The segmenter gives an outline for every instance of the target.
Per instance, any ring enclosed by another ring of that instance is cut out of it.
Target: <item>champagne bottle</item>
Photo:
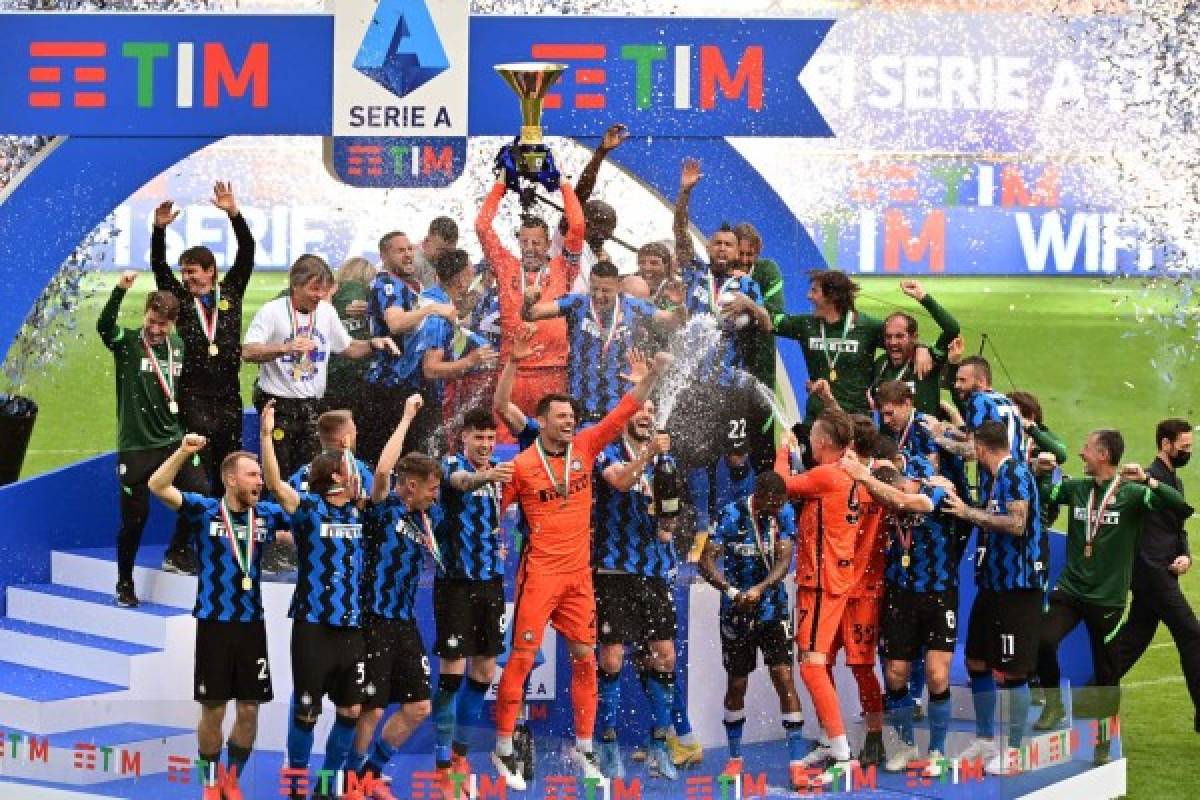
[[[665,454],[661,454],[656,457],[652,486],[654,500],[653,504],[655,515],[661,519],[670,519],[678,516],[680,509],[681,488],[679,471],[673,459]]]

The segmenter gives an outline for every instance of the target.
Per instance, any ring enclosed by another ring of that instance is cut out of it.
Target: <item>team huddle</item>
[[[940,776],[948,756],[985,760],[989,774],[1018,772],[1034,682],[1046,696],[1037,730],[1054,730],[1069,717],[1059,689],[1058,645],[1082,621],[1091,640],[1097,702],[1072,707],[1074,717],[1114,715],[1119,681],[1147,644],[1120,625],[1128,591],[1156,570],[1176,578],[1190,566],[1182,524],[1190,514],[1176,472],[1190,456],[1193,429],[1184,419],[1159,423],[1153,467],[1122,463],[1124,440],[1116,429],[1091,432],[1080,452],[1083,477],[1065,478],[1066,447],[1047,427],[1034,394],[995,392],[987,359],[965,355],[958,321],[914,280],[900,283],[940,329],[935,341],[921,340],[917,318],[899,310],[881,321],[856,310],[857,284],[836,270],[810,272],[809,314],[784,309],[781,272],[751,224],[723,225],[707,237],[707,259],[694,251],[688,201],[702,177],[698,162],[684,162],[672,241],[646,243],[626,265],[613,238],[617,211],[590,196],[601,162],[626,136],[614,125],[573,189],[549,162],[539,181],[563,200],[561,226],[523,213],[513,254],[495,232],[494,219],[516,178],[503,167],[475,222],[484,260],[473,266],[452,219],[438,218],[418,246],[396,231],[380,241],[380,269],[354,258],[335,274],[319,256],[304,255],[290,268],[287,291],[259,308],[242,337],[242,302],[254,265],[254,240],[228,184],[217,183],[213,202],[229,215],[239,249],[223,279],[207,247],[184,249],[177,277],[166,260],[166,230],[177,215],[167,201],[156,210],[150,255],[158,289],[148,295],[141,328],[119,327],[118,310],[137,273],[123,274],[97,324],[116,365],[121,506],[116,603],[137,606],[133,569],[152,493],[179,515],[163,569],[197,576],[195,681],[200,758],[229,767],[204,788],[206,800],[234,800],[256,736],[258,706],[273,699],[262,598],[263,575],[294,576],[287,766],[307,771],[324,697],[336,708],[321,769],[363,780],[319,787],[313,797],[394,798],[385,774],[397,750],[432,715],[435,767],[447,797],[457,789],[500,655],[508,657],[496,691],[494,769],[511,790],[524,790],[534,770],[520,715],[547,623],[567,642],[575,741],[568,758],[586,779],[625,775],[618,735],[622,670],[636,669],[651,713],[637,757],[665,781],[704,757],[678,686],[688,666],[676,653],[675,573],[687,561],[721,594],[718,620],[692,620],[720,634],[729,774],[741,775],[746,687],[761,658],[779,698],[792,791],[812,791],[859,764]],[[948,754],[951,661],[959,638],[959,564],[970,553],[977,590],[964,635],[977,735],[964,752]],[[786,431],[774,411],[776,336],[798,341],[810,373],[803,421]],[[832,676],[842,649],[864,711],[866,741],[853,754]],[[256,363],[261,458],[242,449],[241,363]],[[1051,587],[1049,527],[1066,508],[1067,565]],[[432,569],[434,641],[428,651],[418,628],[418,584]],[[817,743],[805,738],[796,664],[821,726]],[[681,331],[714,330],[711,346],[695,353]],[[510,622],[503,585],[509,551],[516,553]],[[918,751],[914,723],[928,716],[928,752]],[[1007,700],[1007,729],[994,739],[999,696]],[[237,715],[227,739],[222,728],[230,700]],[[497,460],[499,442],[516,446],[511,461]],[[1151,537],[1160,563],[1142,564]]]

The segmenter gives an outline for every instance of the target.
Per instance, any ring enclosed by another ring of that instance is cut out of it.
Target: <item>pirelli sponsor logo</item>
[[[320,537],[332,539],[359,539],[362,535],[362,527],[361,523],[345,524],[322,523],[320,527]]]
[[[853,339],[810,337],[808,341],[809,350],[833,353],[844,353],[857,354],[859,351],[859,342]]]
[[[228,530],[223,523],[218,520],[211,520],[209,526],[208,535],[213,538],[221,538],[226,539],[230,538]],[[260,542],[266,541],[267,535],[267,527],[265,521],[261,520],[255,520],[255,541]],[[246,541],[247,529],[245,525],[240,525],[234,524],[237,541]]]
[[[1093,512],[1089,520],[1088,510],[1084,507],[1073,507],[1073,516],[1075,520],[1095,524],[1096,520],[1095,512]],[[1120,524],[1120,511],[1105,511],[1102,515],[1099,524],[1103,526],[1116,525]]]

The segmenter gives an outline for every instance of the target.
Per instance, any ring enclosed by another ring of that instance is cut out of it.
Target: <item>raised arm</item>
[[[172,201],[166,200],[155,208],[150,247],[150,262],[157,288],[178,294],[186,291],[178,278],[172,271],[166,257],[166,246],[165,235],[166,227],[178,218],[180,211],[174,209]]]
[[[484,258],[491,264],[494,270],[498,269],[498,262],[506,259],[497,259],[498,254],[506,253],[502,243],[494,228],[494,221],[501,202],[507,190],[506,184],[502,181],[497,181],[483,202],[476,220],[476,233],[484,254]],[[497,271],[497,279],[502,281],[503,277]]]
[[[1185,517],[1189,517],[1193,514],[1194,510],[1179,491],[1147,474],[1142,466],[1133,462],[1121,468],[1120,475],[1122,479],[1146,485],[1146,490],[1142,496],[1143,505],[1148,509],[1155,510],[1166,510],[1178,513]]]
[[[419,394],[413,394],[407,398],[402,418],[384,446],[375,469],[371,498],[372,503],[379,503],[386,499],[390,490],[390,478],[396,463],[399,459],[408,430],[413,420],[423,405],[423,400]]]
[[[237,244],[237,248],[234,261],[224,279],[225,287],[240,294],[244,292],[248,284],[255,265],[256,244],[247,222],[239,211],[231,182],[217,181],[214,185],[213,205],[226,213],[229,217]]]
[[[700,164],[696,159],[688,158],[683,161],[679,190],[674,207],[673,228],[676,251],[676,263],[681,269],[693,262],[695,254],[690,231],[689,208],[691,192],[702,176]]]
[[[129,289],[134,283],[137,277],[136,271],[128,270],[123,272],[97,320],[97,330],[104,344],[111,349],[121,337],[122,332],[117,323],[120,306]]]
[[[260,417],[260,446],[263,462],[264,482],[285,512],[292,515],[298,507],[300,500],[299,494],[283,479],[275,452],[273,439],[275,410],[273,400],[269,400],[263,408]]]
[[[930,295],[926,291],[920,282],[915,280],[903,280],[900,285],[903,292],[918,302],[930,315],[941,331],[933,348],[943,353],[947,352],[952,341],[959,336],[961,329],[957,320]]]
[[[178,511],[183,503],[182,494],[173,484],[180,470],[188,459],[192,457],[206,445],[205,437],[195,434],[185,434],[180,447],[158,467],[148,480],[148,489],[173,511]]]
[[[600,166],[610,152],[618,147],[629,135],[626,126],[622,123],[616,123],[608,128],[596,150],[580,175],[576,190],[579,203],[583,204],[589,200],[597,179]]]
[[[560,188],[563,199],[564,215],[567,225],[567,230],[563,242],[563,257],[567,267],[567,286],[572,285],[578,274],[580,266],[580,257],[583,251],[586,224],[581,204],[574,190],[568,182],[563,180]]]

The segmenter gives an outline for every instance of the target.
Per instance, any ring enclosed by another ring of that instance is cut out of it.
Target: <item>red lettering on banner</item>
[[[1029,190],[1020,168],[1015,165],[1005,165],[1001,173],[1001,191],[1000,206],[1007,208],[1015,206],[1024,207],[1058,207],[1060,203],[1061,171],[1057,165],[1048,164],[1043,169],[1036,181],[1033,191]]]
[[[169,783],[190,784],[190,773],[193,765],[191,759],[187,757],[171,755],[167,759],[167,778]]]
[[[105,42],[56,42],[36,41],[29,44],[29,55],[33,58],[86,58],[91,59],[104,57],[108,52]],[[37,84],[60,84],[63,76],[61,66],[32,66],[28,72],[29,82]],[[62,92],[50,90],[30,91],[27,97],[30,108],[59,108],[62,104]],[[73,93],[73,108],[106,108],[106,93],[101,91],[78,91]],[[77,83],[103,83],[106,78],[106,69],[101,66],[79,66],[72,69],[73,80]]]
[[[44,763],[48,763],[49,743],[48,738],[43,737],[39,742],[36,736],[29,736],[29,761],[35,761],[41,759]]]
[[[901,251],[909,262],[919,262],[928,250],[930,272],[940,273],[945,271],[945,252],[946,215],[944,210],[934,210],[927,215],[921,226],[920,233],[915,236],[906,215],[900,209],[890,208],[884,214],[884,270],[890,272],[899,272]]]
[[[121,774],[131,774],[141,777],[141,752],[125,750],[122,753],[120,769]]]
[[[478,774],[477,781],[478,800],[488,800],[493,797],[499,800],[507,800],[507,786],[503,778],[498,777],[494,778],[486,774]]]
[[[243,97],[249,89],[251,93],[251,103],[254,108],[266,108],[269,101],[269,45],[264,42],[252,43],[239,71],[235,73],[227,52],[221,43],[204,43],[203,89],[203,105],[212,108],[219,106],[219,91],[222,84],[230,97]]]
[[[440,171],[449,177],[453,177],[453,147],[447,146],[442,148],[439,156],[432,146],[425,145],[422,152],[422,175],[429,175],[435,171]]]
[[[742,799],[747,800],[752,797],[757,797],[766,798],[768,789],[767,778],[765,773],[760,772],[755,776],[748,773],[742,773]]]
[[[730,76],[727,66],[718,47],[713,45],[703,45],[700,49],[700,108],[711,111],[715,106],[718,87],[726,100],[736,100],[745,93],[747,106],[750,110],[761,111],[763,107],[764,82],[763,69],[763,47],[756,45],[747,47],[738,63],[734,75]]]
[[[640,800],[642,793],[642,787],[640,778],[635,777],[627,784],[624,778],[618,777],[612,779],[610,785],[610,795],[609,800]]]

